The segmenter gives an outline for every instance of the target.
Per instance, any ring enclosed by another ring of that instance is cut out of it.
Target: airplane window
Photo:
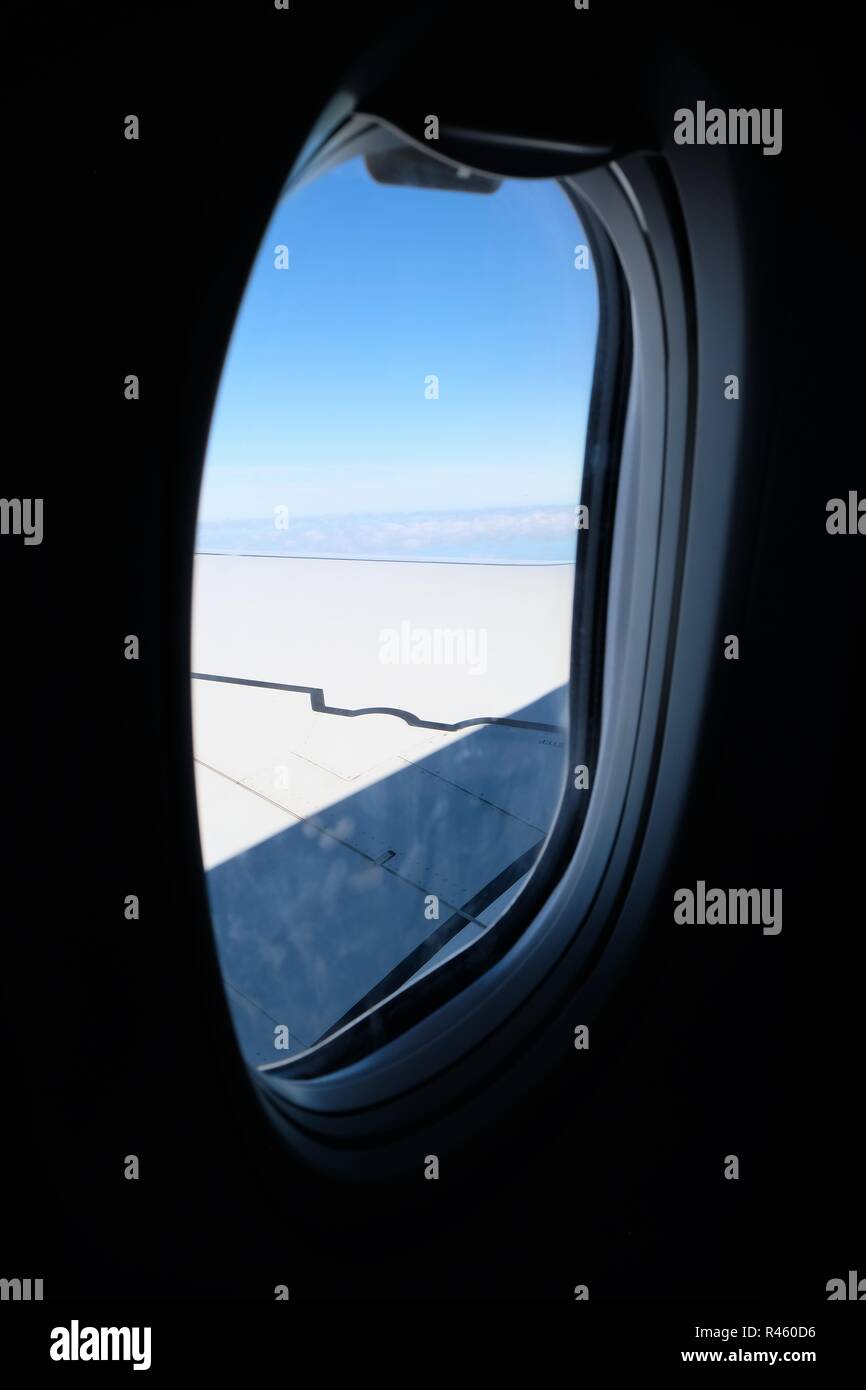
[[[255,1066],[293,1057],[492,930],[524,886],[555,818],[566,782],[568,695],[576,550],[586,521],[578,506],[599,316],[597,280],[575,207],[557,181],[455,178],[449,187],[393,182],[386,166],[356,156],[280,201],[262,242],[235,325],[212,422],[200,497],[194,573],[192,698],[199,825],[209,902],[226,990],[243,1055]]]

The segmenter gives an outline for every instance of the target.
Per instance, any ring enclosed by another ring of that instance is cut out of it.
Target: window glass
[[[242,1051],[255,1064],[286,1060],[494,927],[523,886],[557,812],[566,773],[567,691],[582,462],[598,322],[597,283],[576,212],[557,182],[505,180],[493,193],[380,184],[358,157],[318,178],[279,203],[263,241],[237,319],[212,421],[200,501],[194,580],[192,698],[199,821],[208,892],[220,961]]]

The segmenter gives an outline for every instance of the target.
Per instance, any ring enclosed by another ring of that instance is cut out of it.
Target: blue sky
[[[566,558],[574,546],[565,511],[577,501],[597,324],[595,273],[574,268],[574,246],[585,237],[561,188],[546,181],[507,181],[493,196],[386,186],[375,183],[355,159],[280,202],[271,221],[249,280],[227,356],[210,433],[200,505],[199,549],[245,549],[277,553],[326,553],[419,554],[433,558],[517,558],[526,546],[537,558]],[[289,247],[289,270],[274,269],[275,246]],[[439,376],[439,400],[425,399],[425,377]],[[281,530],[274,527],[275,508],[284,508]]]

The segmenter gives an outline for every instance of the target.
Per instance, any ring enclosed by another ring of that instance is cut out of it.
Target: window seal
[[[712,467],[701,471],[699,495],[690,489],[697,448],[695,432],[697,345],[695,284],[676,174],[690,173],[670,166],[673,151],[664,158],[632,155],[613,168],[595,168],[566,181],[591,207],[610,238],[627,281],[633,334],[633,358],[612,544],[599,759],[583,832],[564,875],[503,958],[405,1033],[339,1070],[305,1078],[291,1075],[292,1062],[253,1074],[264,1107],[294,1151],[345,1176],[348,1152],[355,1176],[381,1174],[386,1150],[396,1164],[402,1135],[455,1115],[466,1131],[466,1101],[484,1089],[486,1115],[509,1107],[520,1084],[531,1085],[568,1047],[573,1022],[591,1022],[609,1004],[612,982],[623,972],[646,925],[646,902],[661,879],[697,746],[697,726],[688,702],[709,673],[706,640],[699,670],[692,657],[679,659],[677,623],[699,615],[705,627],[718,596],[718,573],[711,567],[683,610],[677,595],[689,576],[682,560],[696,502],[723,524],[729,515],[737,461],[737,424],[731,416],[707,410],[713,435]],[[715,207],[715,220],[731,215],[722,186]],[[729,335],[719,348],[726,355],[738,352],[737,338]],[[740,287],[734,266],[729,295]]]

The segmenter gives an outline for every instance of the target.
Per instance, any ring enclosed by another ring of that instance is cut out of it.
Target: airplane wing
[[[195,561],[192,689],[199,826],[218,950],[242,1050],[251,1063],[273,1063],[304,1049],[487,930],[521,889],[555,814],[563,781],[573,566],[433,563],[198,554]]]

